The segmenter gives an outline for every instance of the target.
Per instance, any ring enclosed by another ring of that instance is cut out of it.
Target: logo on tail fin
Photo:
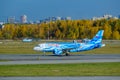
[[[93,42],[94,41],[100,41],[101,43],[102,39],[102,38],[104,30],[102,30],[98,31],[98,32],[93,38],[91,41]]]

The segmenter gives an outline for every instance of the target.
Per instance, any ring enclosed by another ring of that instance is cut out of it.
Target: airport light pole
[[[48,23],[48,41],[49,39],[49,31],[50,23]]]
[[[48,41],[49,39],[49,25],[48,27]]]

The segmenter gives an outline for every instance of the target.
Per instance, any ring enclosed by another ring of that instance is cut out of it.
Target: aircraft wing
[[[74,43],[70,44],[66,44],[60,45],[60,46],[55,48],[53,51],[54,54],[59,55],[63,53],[67,53],[70,52],[71,49],[74,49],[79,47],[81,45],[78,43]]]

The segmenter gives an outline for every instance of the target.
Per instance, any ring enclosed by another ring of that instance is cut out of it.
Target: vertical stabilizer
[[[102,40],[103,35],[104,31],[105,30],[102,30],[98,31],[98,32],[93,38],[91,41],[92,42],[101,42]]]

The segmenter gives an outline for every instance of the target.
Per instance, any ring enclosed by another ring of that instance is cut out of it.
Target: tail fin
[[[103,35],[104,31],[105,30],[102,30],[98,31],[98,32],[93,38],[91,41],[92,42],[97,42],[95,41],[100,42],[102,41],[102,39]]]

